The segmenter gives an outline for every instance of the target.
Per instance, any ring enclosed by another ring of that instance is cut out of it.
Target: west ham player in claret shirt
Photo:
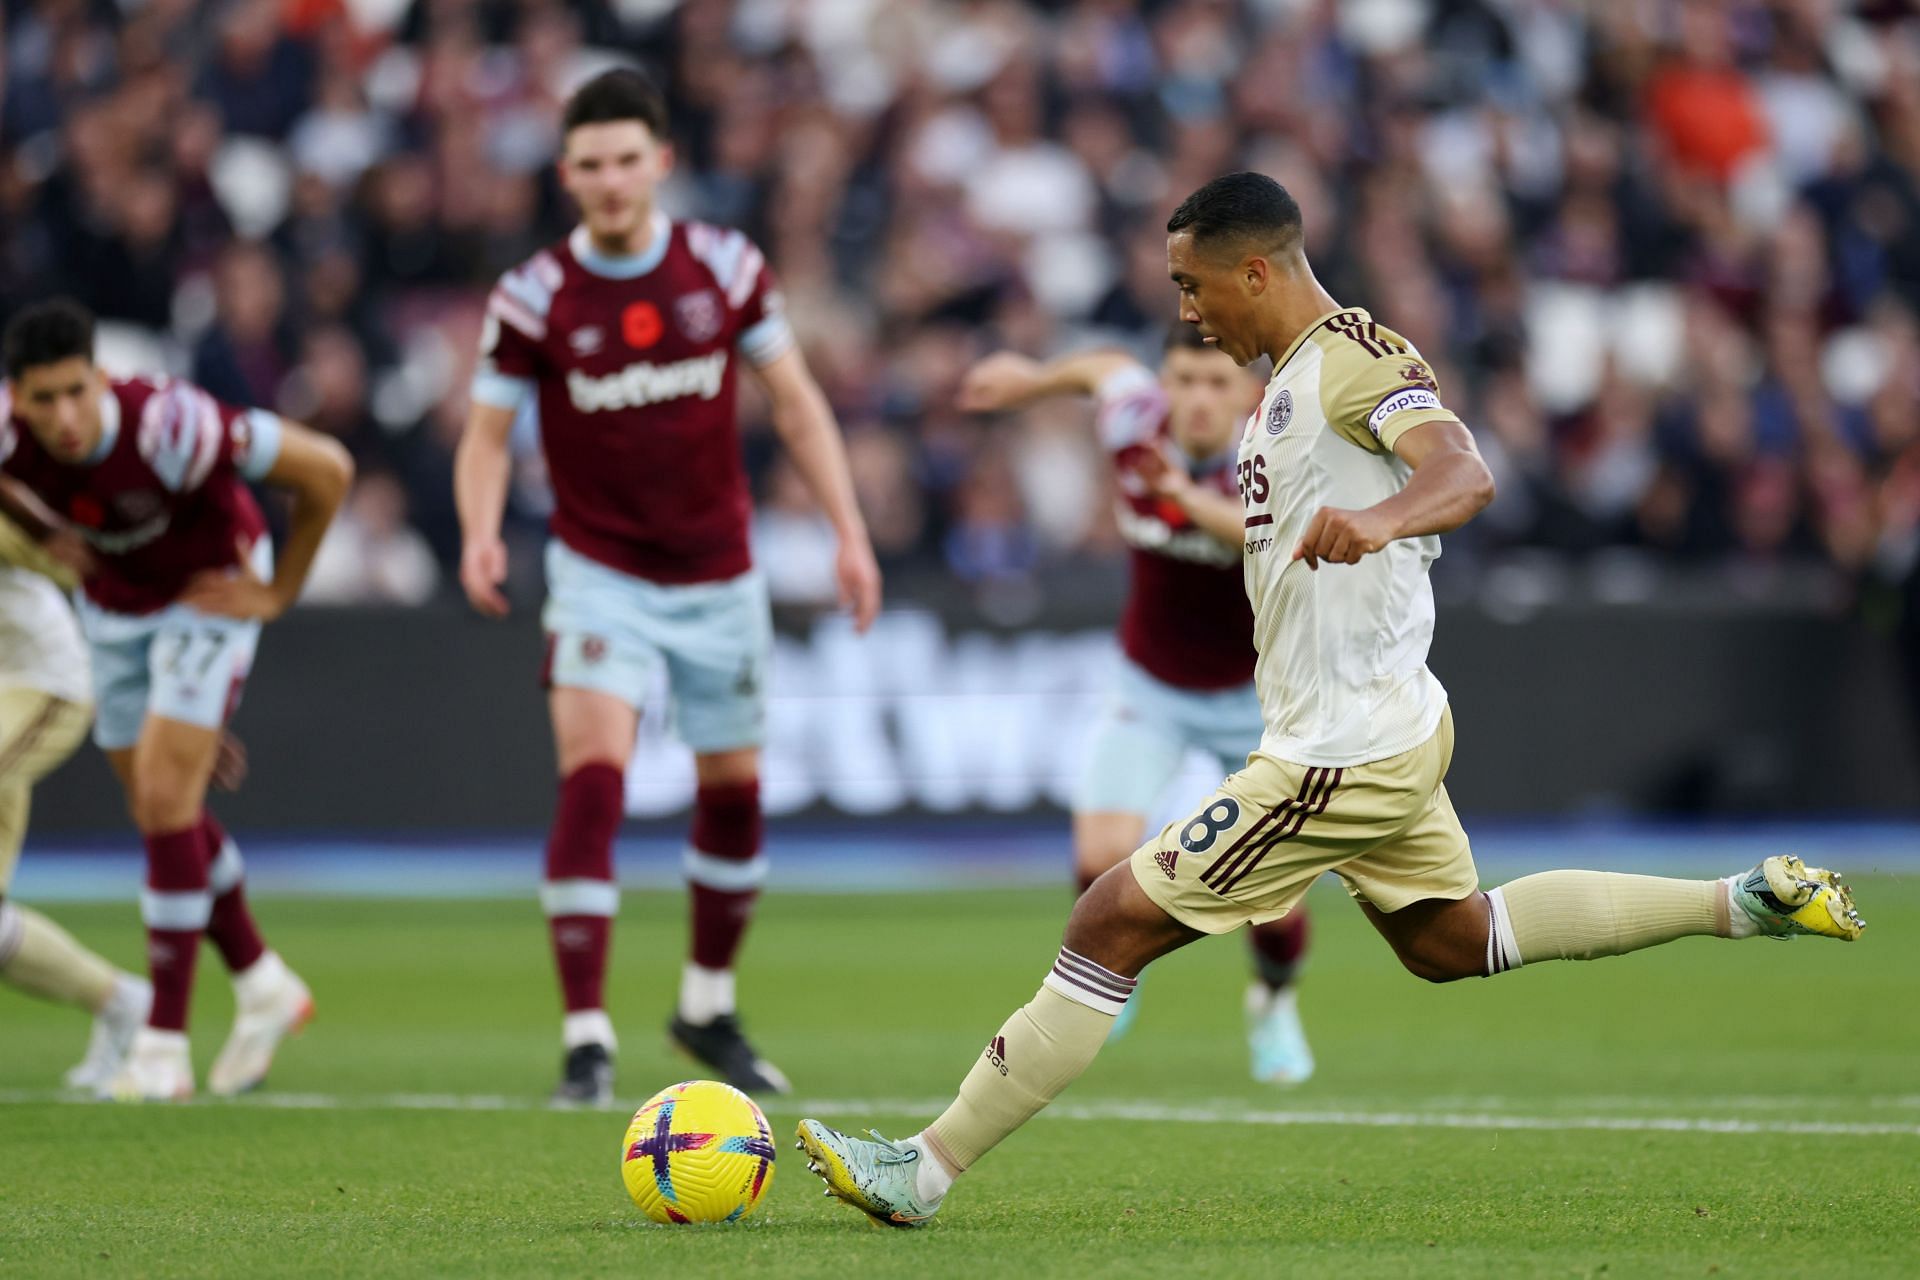
[[[639,714],[655,673],[665,668],[677,733],[695,752],[698,790],[684,865],[691,896],[691,948],[668,1033],[681,1047],[747,1092],[786,1092],[788,1081],[745,1040],[736,1015],[734,961],[766,871],[758,778],[771,624],[767,594],[749,553],[750,500],[738,439],[734,396],[741,365],[755,373],[770,401],[774,426],[840,536],[836,570],[842,601],[863,631],[880,608],[880,579],[832,414],[796,346],[764,255],[740,232],[667,217],[654,197],[672,162],[663,97],[641,73],[616,69],[585,83],[565,106],[559,175],[582,215],[573,233],[503,276],[489,298],[482,356],[454,480],[463,529],[462,585],[476,610],[502,617],[506,554],[499,532],[510,474],[509,431],[523,404],[534,403],[556,504],[546,554],[546,679],[560,781],[541,894],[563,997],[563,1064],[556,1105],[609,1102],[616,1040],[603,996],[611,927],[618,900],[612,851]]]
[[[1115,467],[1119,528],[1130,549],[1129,590],[1118,629],[1122,653],[1073,802],[1075,869],[1079,893],[1140,846],[1153,812],[1192,748],[1209,753],[1229,772],[1243,764],[1262,737],[1261,711],[1254,685],[1253,620],[1242,576],[1243,517],[1234,456],[1243,425],[1259,398],[1259,384],[1182,323],[1169,330],[1159,375],[1120,352],[1091,351],[1041,363],[1010,351],[991,355],[970,369],[961,386],[961,407],[978,413],[1006,410],[1052,395],[1092,396],[1097,405],[1096,430]],[[1294,1084],[1310,1078],[1315,1065],[1297,1013],[1294,983],[1308,940],[1305,906],[1248,930],[1255,975],[1245,998],[1252,1074],[1263,1083]],[[1114,1035],[1124,1034],[1140,1006],[1136,994],[1116,1021]]]
[[[75,303],[55,299],[14,316],[5,333],[6,415],[0,430],[0,508],[44,538],[69,542],[76,532],[88,548],[78,611],[90,652],[96,716],[94,736],[122,784],[145,845],[147,870],[141,901],[153,991],[148,1020],[106,1092],[126,1100],[184,1099],[195,1088],[186,1032],[197,953],[203,936],[214,943],[234,978],[236,1014],[230,1037],[208,1073],[215,1094],[236,1094],[261,1084],[279,1043],[312,1016],[313,1003],[305,984],[265,944],[247,907],[240,851],[205,805],[206,792],[264,624],[296,600],[323,535],[351,481],[352,462],[337,442],[260,409],[233,409],[186,382],[163,378],[110,378],[93,363],[93,317]],[[276,560],[247,480],[287,489],[293,497],[287,542]]]

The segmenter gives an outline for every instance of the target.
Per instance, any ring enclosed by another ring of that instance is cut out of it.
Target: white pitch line
[[[1344,1127],[1485,1130],[1648,1132],[1747,1135],[1920,1137],[1920,1124],[1752,1119],[1741,1117],[1499,1114],[1491,1112],[1341,1109],[1337,1110],[1270,1110],[1227,1104],[1181,1106],[1114,1100],[1056,1104],[1040,1114],[1045,1118],[1074,1121],[1131,1121],[1272,1127]],[[511,1112],[540,1112],[548,1109],[535,1098],[494,1095],[404,1094],[337,1095],[306,1093],[263,1093],[228,1102],[203,1103],[292,1110]],[[945,1106],[947,1099],[818,1099],[779,1104],[778,1112],[853,1117],[934,1114]],[[0,1104],[44,1103],[93,1104],[92,1098],[52,1091],[0,1090]]]

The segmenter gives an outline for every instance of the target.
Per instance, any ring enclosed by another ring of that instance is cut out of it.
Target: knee
[[[1126,913],[1127,901],[1109,881],[1115,875],[1128,873],[1113,868],[1105,873],[1094,872],[1090,886],[1078,896],[1069,915],[1065,936],[1066,945],[1075,950],[1081,950],[1076,942],[1087,943],[1115,924],[1123,923]]]
[[[1067,924],[1064,947],[1122,974],[1133,975],[1153,959],[1201,935],[1172,918],[1140,888],[1129,866],[1123,863],[1106,871],[1076,902]]]
[[[200,799],[175,778],[157,770],[136,777],[129,791],[129,809],[136,827],[144,834],[156,834],[185,829],[196,824],[199,819]]]

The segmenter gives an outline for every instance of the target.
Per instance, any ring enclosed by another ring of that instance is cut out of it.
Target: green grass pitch
[[[266,1095],[246,1103],[130,1108],[55,1101],[50,1089],[85,1040],[79,1018],[0,992],[0,1276],[336,1275],[951,1276],[1914,1276],[1920,1260],[1920,879],[1879,878],[1856,886],[1870,929],[1863,944],[1686,941],[1650,954],[1432,988],[1406,975],[1331,885],[1315,890],[1316,941],[1300,999],[1321,1065],[1309,1086],[1281,1092],[1247,1080],[1239,1012],[1244,956],[1237,938],[1199,944],[1149,972],[1141,1021],[1047,1114],[981,1162],[925,1232],[885,1232],[825,1198],[790,1144],[796,1106],[769,1106],[782,1151],[768,1198],[747,1222],[722,1228],[653,1228],[626,1203],[616,1164],[626,1113],[555,1114],[537,1108],[557,1066],[557,1014],[542,925],[532,902],[265,901],[259,913],[272,938],[315,987],[320,1017],[283,1055]],[[1007,1012],[1031,995],[1057,946],[1066,894],[1002,891],[890,897],[770,896],[741,972],[748,1025],[825,1119],[904,1134],[930,1118]],[[663,1047],[684,928],[676,895],[631,894],[623,911],[610,998],[624,1036],[620,1088],[627,1105],[693,1071]],[[53,914],[124,964],[139,953],[132,905],[56,908]],[[203,957],[196,1052],[203,1073],[230,1016],[227,990],[212,952]]]

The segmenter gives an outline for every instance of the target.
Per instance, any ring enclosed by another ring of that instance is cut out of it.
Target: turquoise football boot
[[[798,1126],[796,1146],[808,1155],[808,1167],[827,1183],[826,1193],[856,1207],[883,1225],[902,1228],[922,1227],[936,1212],[941,1201],[926,1202],[920,1198],[917,1187],[918,1162],[925,1157],[919,1149],[886,1140],[878,1131],[870,1130],[872,1141],[844,1134],[816,1120],[804,1119]]]

